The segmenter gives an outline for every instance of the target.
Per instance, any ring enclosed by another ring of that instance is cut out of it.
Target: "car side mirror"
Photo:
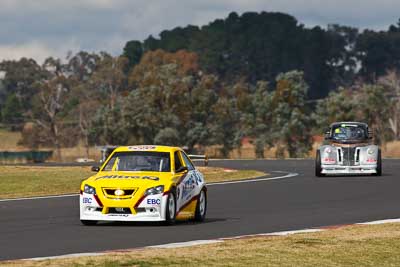
[[[179,167],[176,171],[178,173],[185,171],[188,171],[188,167],[184,166]]]
[[[327,131],[326,133],[325,131],[325,137],[324,135],[325,140],[327,140],[331,139],[330,132],[331,131]]]
[[[92,166],[91,171],[95,172],[99,172],[100,171],[100,167],[96,166]]]

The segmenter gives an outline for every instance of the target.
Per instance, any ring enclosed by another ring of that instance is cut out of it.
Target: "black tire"
[[[207,209],[207,194],[205,189],[202,189],[198,197],[196,207],[194,220],[198,222],[202,222],[205,220]]]
[[[322,175],[321,159],[320,151],[318,150],[317,149],[315,164],[315,176],[317,177],[321,177],[325,175],[323,173]]]
[[[81,220],[81,223],[86,226],[92,226],[97,224],[97,221],[93,220]]]
[[[175,224],[176,216],[176,198],[174,193],[172,192],[168,193],[167,202],[165,214],[165,220],[164,224],[167,225],[171,225]],[[169,206],[172,205],[173,205],[173,207]]]
[[[382,164],[381,151],[379,148],[378,152],[377,167],[375,176],[381,176],[382,174]]]

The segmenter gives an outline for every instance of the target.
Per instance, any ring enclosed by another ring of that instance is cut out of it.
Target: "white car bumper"
[[[161,194],[148,196],[142,200],[138,206],[134,207],[123,207],[123,212],[121,207],[108,207],[104,208],[99,204],[94,196],[89,194],[84,193],[80,195],[80,220],[109,221],[140,221],[144,222],[149,221],[165,221],[165,212],[167,200],[167,196]]]
[[[353,166],[333,165],[321,165],[322,169],[321,173],[324,174],[376,174],[377,172],[377,166],[378,165],[375,164],[371,165],[363,165]]]

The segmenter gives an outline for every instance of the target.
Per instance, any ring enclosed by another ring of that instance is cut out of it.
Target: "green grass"
[[[232,240],[214,244],[172,249],[138,249],[130,251],[110,253],[104,256],[86,257],[40,261],[36,262],[30,261],[20,261],[4,262],[5,266],[61,266],[75,266],[79,267],[88,266],[98,267],[103,266],[115,267],[130,266],[166,266],[170,267],[187,266],[270,266],[274,267],[287,266],[305,267],[312,266],[344,266],[355,267],[364,266],[368,267],[383,266],[400,266],[400,224],[383,224],[385,225],[351,226],[317,233],[297,234],[289,236],[261,237]]]
[[[0,199],[9,198],[35,196],[39,196],[74,193],[78,193],[81,181],[95,174],[90,171],[90,167],[45,167],[11,166],[0,166],[0,188],[2,189],[0,193]],[[221,168],[209,168],[199,167],[205,176],[206,182],[224,181],[255,177],[260,176],[265,174],[261,172],[253,171],[225,170]]]
[[[81,181],[93,174],[88,167],[42,167],[8,166],[0,166],[0,189],[1,187],[0,198],[24,197],[31,196],[37,196],[72,193],[78,193]]]

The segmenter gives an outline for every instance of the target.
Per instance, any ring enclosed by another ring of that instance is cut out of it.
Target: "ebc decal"
[[[147,199],[146,203],[149,205],[159,205],[161,204],[161,200],[159,199]]]
[[[93,202],[92,198],[85,197],[84,196],[82,200],[83,204],[92,204],[92,200]]]

